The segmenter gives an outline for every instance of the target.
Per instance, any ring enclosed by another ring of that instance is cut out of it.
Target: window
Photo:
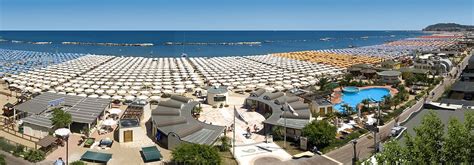
[[[214,99],[215,103],[216,102],[226,101],[226,96],[215,96]]]

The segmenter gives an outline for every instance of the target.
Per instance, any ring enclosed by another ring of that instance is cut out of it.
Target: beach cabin
[[[110,106],[111,99],[92,98],[88,98],[77,96],[46,92],[14,107],[14,109],[24,117],[20,119],[22,124],[21,128],[25,134],[40,138],[47,136],[51,131],[52,133],[54,127],[51,121],[53,108],[60,108],[72,115],[72,123],[69,127],[73,133],[83,133],[84,130],[91,130],[98,122],[104,114],[106,109],[111,107]]]
[[[329,100],[321,98],[322,99],[316,99],[311,101],[311,105],[310,109],[312,114],[318,114],[322,116],[324,116],[329,113],[333,113],[334,111],[334,106]]]
[[[390,70],[391,71],[387,71],[377,72],[377,80],[379,83],[390,84],[395,84],[400,83],[401,79],[401,73],[400,71],[396,71]]]
[[[223,105],[227,104],[228,91],[226,86],[213,86],[207,89],[207,95],[206,99],[208,104],[214,106],[218,106],[222,104]]]
[[[263,115],[266,119],[263,121],[264,125],[264,134],[269,135],[273,134],[274,127],[283,127],[286,123],[287,129],[286,127],[287,137],[295,139],[301,136],[301,129],[307,124],[313,120],[312,113],[311,115],[309,104],[304,103],[300,97],[289,94],[286,94],[282,92],[268,92],[264,89],[258,89],[250,94],[250,96],[246,98],[245,102],[245,106],[249,108],[253,108],[257,112]],[[294,110],[294,113],[290,112],[290,111]]]
[[[151,134],[154,135],[154,140],[163,146],[168,149],[173,149],[183,143],[195,143],[200,144],[213,145],[214,143],[224,132],[225,127],[209,124],[196,120],[192,115],[192,113],[199,103],[189,98],[181,96],[174,95],[168,100],[160,102],[156,108],[152,110],[151,125]]]

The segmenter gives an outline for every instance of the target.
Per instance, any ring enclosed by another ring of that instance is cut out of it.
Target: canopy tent
[[[81,156],[81,160],[96,162],[102,163],[106,163],[111,159],[112,155],[112,154],[96,152],[91,151],[87,151]]]
[[[156,146],[151,146],[149,147],[142,147],[142,149],[141,153],[143,157],[145,162],[157,161],[162,159],[162,156],[160,152]]]

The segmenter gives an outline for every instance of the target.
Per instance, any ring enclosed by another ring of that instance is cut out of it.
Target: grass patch
[[[286,146],[286,150],[284,147],[284,141],[278,140],[279,141],[275,141],[273,142],[282,148],[288,153],[291,155],[300,154],[298,153],[306,152],[304,151],[300,149],[299,150],[299,146],[295,146],[295,144],[291,142],[288,142],[287,140]]]
[[[232,153],[230,151],[226,151],[224,152],[220,152],[220,155],[222,160],[222,164],[225,165],[238,165],[237,161],[234,159]]]

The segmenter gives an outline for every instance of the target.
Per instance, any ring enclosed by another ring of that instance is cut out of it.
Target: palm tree
[[[345,115],[351,115],[353,111],[353,108],[347,104],[343,104],[342,107]]]
[[[336,125],[336,120],[338,116],[338,112],[330,112],[332,113],[328,113],[324,116],[327,117],[324,119],[331,123],[335,125]]]
[[[367,99],[364,99],[360,102],[362,103],[364,107],[370,106],[370,99],[366,98]]]
[[[324,91],[327,85],[328,83],[329,85],[329,79],[325,77],[322,77],[317,84],[320,88],[319,89],[320,91]]]

